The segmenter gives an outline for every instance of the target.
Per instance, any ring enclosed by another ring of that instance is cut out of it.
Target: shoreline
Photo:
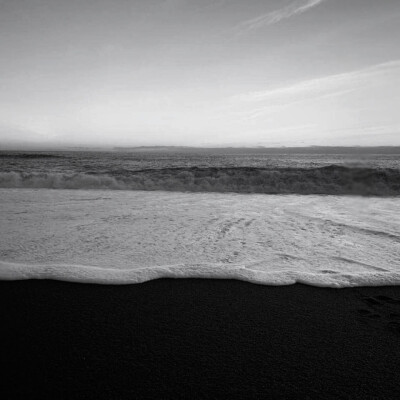
[[[136,285],[116,286],[86,284],[41,280],[0,282],[0,292],[2,308],[3,344],[6,356],[2,358],[4,372],[0,393],[6,399],[28,398],[32,399],[69,398],[95,399],[120,398],[171,398],[344,398],[383,399],[400,397],[400,382],[397,377],[400,366],[400,287],[362,287],[337,289],[316,287],[299,284],[288,286],[266,286],[231,280],[179,279],[159,279]]]

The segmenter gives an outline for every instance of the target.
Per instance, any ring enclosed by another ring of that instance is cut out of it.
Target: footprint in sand
[[[365,298],[364,301],[366,303],[369,305],[374,306],[380,306],[382,303],[378,300],[376,298],[370,297],[372,298]]]
[[[377,319],[382,317],[378,314],[372,312],[366,309],[359,309],[357,310],[360,315],[371,319]]]
[[[377,299],[382,302],[385,303],[395,304],[399,304],[400,306],[400,299],[394,299],[387,296],[381,295],[377,296],[376,295],[376,300]]]
[[[389,330],[397,334],[400,334],[400,299],[392,298],[388,296],[382,295],[371,297],[365,297],[361,300],[370,308],[368,309],[358,309],[357,311],[360,316],[367,321],[371,321],[376,320],[379,325],[383,325]]]
[[[390,330],[395,333],[400,334],[400,322],[396,321],[390,321],[387,325]]]

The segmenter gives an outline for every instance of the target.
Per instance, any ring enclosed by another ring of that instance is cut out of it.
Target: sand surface
[[[400,397],[400,287],[389,287],[333,289],[299,285],[272,287],[229,280],[179,279],[160,279],[141,284],[121,286],[93,285],[51,281],[28,281],[0,282],[0,295],[2,330],[2,374],[0,394],[3,399],[148,399],[152,398],[175,399],[223,399],[300,398],[325,399],[394,399]]]

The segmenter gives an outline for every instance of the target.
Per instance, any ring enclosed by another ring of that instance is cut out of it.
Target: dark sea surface
[[[5,188],[99,189],[187,191],[196,192],[226,192],[280,194],[344,194],[386,196],[396,196],[400,194],[400,148],[343,148],[223,149],[144,150],[139,148],[131,151],[113,151],[105,152],[83,151],[33,152],[0,152],[0,187]]]

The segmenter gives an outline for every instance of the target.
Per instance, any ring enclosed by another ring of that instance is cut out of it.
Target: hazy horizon
[[[237,0],[151,0],[147,1],[105,0],[0,0],[0,149],[27,149],[79,147],[102,148],[149,146],[230,147],[379,146],[400,146],[400,2],[396,0],[252,0],[245,2]]]
[[[18,153],[22,154],[31,152],[44,153],[71,152],[103,152],[164,153],[185,153],[226,154],[230,153],[235,154],[245,154],[249,153],[260,154],[287,154],[352,154],[356,155],[379,154],[400,154],[400,146],[393,145],[371,146],[322,146],[317,145],[303,146],[235,146],[223,145],[210,147],[204,146],[164,146],[160,145],[138,146],[77,146],[42,144],[33,145],[28,143],[21,144],[9,143],[11,144],[0,145],[0,153],[10,154],[11,153]]]

